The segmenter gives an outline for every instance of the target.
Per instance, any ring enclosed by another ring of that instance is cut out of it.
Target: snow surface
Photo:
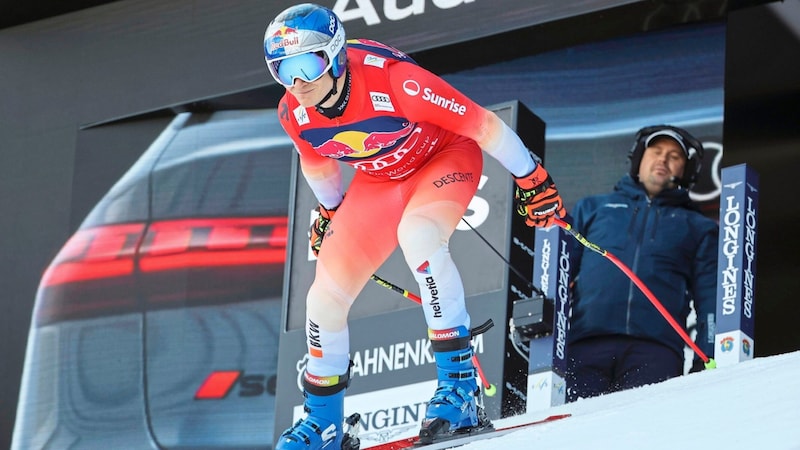
[[[733,365],[675,378],[661,383],[550,408],[546,410],[494,421],[496,426],[512,425],[552,414],[572,413],[572,417],[522,430],[498,437],[474,442],[459,448],[463,450],[533,450],[634,449],[639,450],[744,449],[767,450],[800,449],[800,351],[776,356],[763,357]]]

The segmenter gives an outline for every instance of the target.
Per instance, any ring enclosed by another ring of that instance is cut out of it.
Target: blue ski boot
[[[438,386],[432,399],[428,402],[425,419],[420,430],[420,443],[425,444],[431,443],[440,437],[462,432],[469,432],[478,428],[491,427],[491,423],[478,403],[480,393],[476,379],[476,370],[472,362],[473,350],[471,346],[471,333],[466,327],[462,327],[446,330],[429,330],[429,336],[437,366]]]
[[[344,396],[350,380],[349,371],[346,375],[329,377],[317,377],[305,372],[303,379],[304,395],[305,399],[304,406],[306,416],[282,433],[276,445],[275,450],[346,450],[351,448],[358,449],[358,438],[353,438],[342,429],[345,421],[344,414]],[[348,425],[355,425],[348,419]]]

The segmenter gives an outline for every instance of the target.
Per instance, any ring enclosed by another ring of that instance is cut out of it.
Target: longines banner
[[[722,192],[720,204],[720,224],[718,259],[716,329],[716,345],[714,356],[718,366],[726,366],[752,359],[754,355],[755,298],[758,212],[759,188],[759,174],[745,164],[722,168]]]
[[[576,245],[573,238],[559,227],[554,226],[549,228],[536,228],[535,233],[535,247],[539,256],[534,265],[533,280],[553,303],[552,324],[552,332],[548,335],[530,340],[528,392],[527,412],[564,404],[566,399],[566,344],[568,329],[568,320],[570,308],[571,260],[572,249]]]

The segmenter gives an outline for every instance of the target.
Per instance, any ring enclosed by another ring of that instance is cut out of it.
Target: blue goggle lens
[[[286,86],[292,86],[295,78],[308,82],[312,82],[318,79],[327,72],[331,65],[327,58],[315,53],[304,53],[273,62],[271,67],[273,74],[277,74],[277,78],[280,83]]]

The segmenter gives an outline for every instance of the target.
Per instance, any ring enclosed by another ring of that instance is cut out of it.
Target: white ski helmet
[[[264,37],[264,45],[265,59],[270,73],[276,81],[285,86],[291,86],[296,78],[309,82],[315,81],[329,71],[334,78],[338,78],[345,72],[347,63],[345,31],[340,20],[332,10],[315,4],[306,3],[289,7],[277,15],[267,27]]]

